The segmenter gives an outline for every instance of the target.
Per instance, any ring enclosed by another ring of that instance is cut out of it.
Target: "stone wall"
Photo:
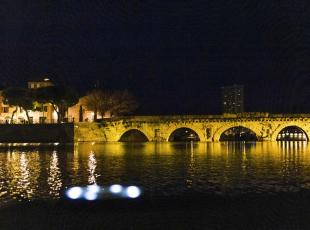
[[[201,141],[219,141],[221,134],[226,130],[233,127],[240,126],[250,129],[256,134],[259,140],[275,141],[279,132],[286,127],[291,126],[296,126],[300,128],[310,137],[310,114],[305,114],[293,115],[289,114],[285,115],[279,115],[269,114],[268,116],[258,117],[226,117],[213,115],[211,116],[156,116],[126,117],[110,119],[106,119],[99,123],[93,123],[85,122],[70,124],[30,124],[0,125],[0,143],[18,142],[23,143],[53,142],[68,143],[75,141],[96,142],[112,142],[119,141],[122,135],[128,131],[135,129],[140,131],[146,136],[149,141],[167,141],[172,133],[179,128],[189,128],[196,132]]]
[[[54,142],[65,143],[69,143],[74,141],[74,128],[73,124],[14,124],[12,125],[8,124],[0,125],[0,142],[3,143],[50,143]]]
[[[196,132],[201,141],[219,141],[221,134],[230,128],[240,126],[252,130],[256,135],[259,140],[266,141],[275,141],[279,132],[286,127],[291,126],[296,126],[300,128],[310,137],[310,114],[279,114],[257,113],[245,113],[247,114],[228,115],[230,114],[220,115],[203,115],[193,116],[189,115],[183,116],[141,116],[121,117],[108,119],[104,119],[101,123],[75,123],[75,134],[74,141],[108,141],[112,142],[119,141],[122,135],[128,131],[133,130],[137,130],[143,133],[149,141],[167,141],[172,133],[179,128],[189,128]]]
[[[110,128],[103,123],[85,122],[81,122],[79,123],[75,123],[74,130],[74,141],[77,142],[101,142],[108,141],[106,135]]]

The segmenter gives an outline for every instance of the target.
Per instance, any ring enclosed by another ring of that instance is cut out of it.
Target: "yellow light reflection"
[[[96,166],[97,168],[97,163],[94,152],[92,152],[94,151],[90,152],[88,160],[88,170],[89,174],[88,181],[89,184],[96,184],[96,177],[99,176],[95,174]]]
[[[40,161],[39,157],[38,152],[29,152],[11,151],[7,153],[6,179],[7,177],[7,190],[10,195],[13,199],[24,200],[28,200],[34,197],[38,192],[38,180],[40,173],[41,168],[40,167]]]
[[[62,186],[61,176],[61,172],[59,166],[59,161],[57,153],[57,151],[53,151],[53,152],[50,159],[49,176],[48,174],[47,182],[49,187],[49,194],[53,197],[57,198],[60,197],[60,190]]]
[[[188,169],[188,176],[186,180],[186,184],[187,188],[191,188],[193,184],[193,181],[195,177],[195,168],[194,151],[194,144],[195,143],[191,142],[189,144],[190,153],[190,157]]]
[[[72,183],[74,184],[78,184],[79,182],[79,173],[81,169],[80,160],[80,154],[79,149],[80,151],[80,145],[79,143],[75,143],[73,153],[72,159],[70,156],[71,156],[70,154],[68,155],[69,161],[71,164],[68,170],[72,171]]]

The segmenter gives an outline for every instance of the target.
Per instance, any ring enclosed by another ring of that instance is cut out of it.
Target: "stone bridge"
[[[182,128],[188,128],[196,132],[200,140],[206,142],[219,141],[222,133],[231,128],[241,126],[249,129],[254,132],[259,140],[266,141],[276,141],[279,132],[285,128],[291,126],[295,126],[304,131],[309,142],[310,130],[310,114],[280,114],[258,113],[245,113],[243,114],[206,115],[193,115],[171,116],[132,116],[106,119],[101,122],[95,123],[75,123],[75,141],[103,141],[114,142],[119,141],[124,134],[131,130],[136,130],[144,134],[149,141],[168,141],[171,134],[176,130]]]

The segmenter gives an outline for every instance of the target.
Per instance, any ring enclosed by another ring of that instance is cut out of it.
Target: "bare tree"
[[[89,110],[94,111],[94,121],[96,121],[98,113],[103,117],[108,112],[110,112],[111,116],[115,116],[119,115],[128,114],[132,112],[137,108],[137,104],[132,95],[127,91],[118,91],[112,92],[95,89],[90,92],[83,98],[82,103]]]
[[[109,112],[111,113],[111,116],[116,116],[125,114],[129,114],[133,112],[138,106],[138,104],[131,93],[126,90],[124,91],[117,91],[112,93],[111,95]]]
[[[101,117],[104,117],[106,113],[106,112],[110,111],[112,104],[112,95],[114,94],[110,93],[112,92],[106,91],[101,95],[102,97],[102,98],[99,104],[98,111],[100,113]]]
[[[82,105],[86,106],[87,109],[93,111],[94,113],[94,121],[98,120],[97,119],[97,114],[100,113],[102,114],[103,106],[105,100],[106,102],[107,94],[107,93],[102,90],[98,89],[95,89],[91,91],[83,98],[82,103]]]

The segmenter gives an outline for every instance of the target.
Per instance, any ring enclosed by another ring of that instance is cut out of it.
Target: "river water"
[[[65,189],[72,186],[84,186],[95,183],[104,186],[113,184],[132,185],[140,186],[144,190],[143,196],[153,198],[160,197],[205,195],[236,196],[247,194],[264,194],[284,192],[296,192],[310,189],[310,145],[306,142],[264,142],[242,143],[238,142],[198,143],[106,143],[102,144],[94,143],[81,143],[70,146],[62,147],[51,145],[0,146],[0,202],[12,200],[55,199],[61,198]]]

